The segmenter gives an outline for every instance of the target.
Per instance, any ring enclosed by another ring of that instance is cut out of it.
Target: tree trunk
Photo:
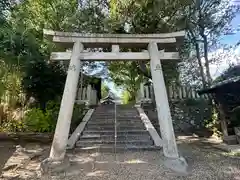
[[[205,66],[206,70],[207,82],[209,86],[210,84],[211,86],[212,80],[210,72],[209,62],[208,55],[208,43],[206,35],[202,34],[203,39],[204,43],[204,52]]]
[[[195,46],[197,58],[200,71],[200,73],[202,80],[203,87],[204,89],[208,86],[207,85],[204,72],[203,67],[201,60],[200,54],[200,50],[198,42],[195,42]]]
[[[136,63],[136,67],[138,68],[139,73],[144,75],[146,77],[150,79],[152,79],[151,74],[152,73],[148,72],[146,65],[143,61],[139,61],[138,63],[139,65],[138,67]]]

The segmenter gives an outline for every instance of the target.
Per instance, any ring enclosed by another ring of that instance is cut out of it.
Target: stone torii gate
[[[178,159],[179,156],[174,133],[167,94],[164,79],[161,62],[167,60],[175,60],[179,59],[179,55],[176,51],[176,44],[184,39],[185,31],[171,33],[157,34],[86,34],[66,32],[60,32],[48,30],[44,30],[45,35],[52,39],[52,41],[59,44],[67,49],[72,48],[72,51],[64,52],[52,52],[51,56],[51,60],[58,60],[62,61],[66,60],[70,60],[67,77],[66,81],[56,128],[49,159],[58,161],[63,160],[65,155],[70,126],[70,121],[72,117],[73,108],[75,101],[81,65],[81,61],[127,61],[125,60],[134,61],[143,61],[150,60],[150,65],[154,89],[159,123],[161,132],[161,136],[163,140],[163,151],[165,156],[169,158]],[[119,52],[120,47],[130,48],[137,47],[143,50],[140,52]],[[89,48],[111,48],[112,52],[89,52]]]

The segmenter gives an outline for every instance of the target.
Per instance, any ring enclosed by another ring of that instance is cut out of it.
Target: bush
[[[27,131],[36,132],[53,132],[55,128],[56,124],[57,121],[52,118],[52,114],[48,111],[44,112],[44,111],[38,108],[34,108],[30,110],[29,110],[26,115],[24,119],[24,124],[25,128]]]
[[[46,111],[50,114],[51,114],[53,120],[57,121],[60,108],[60,102],[58,101],[48,101],[46,107]]]
[[[0,128],[0,132],[21,132],[25,131],[25,127],[23,121],[19,120],[18,120],[13,119],[9,120],[3,123]]]
[[[46,107],[45,111],[38,108],[34,108],[29,111],[26,115],[24,119],[24,123],[26,131],[37,132],[54,132],[56,125],[60,108],[60,103],[58,102],[53,101],[49,101],[46,106]],[[74,107],[71,124],[71,131],[74,130],[81,121],[83,117],[84,113],[84,105],[80,105],[76,104]]]

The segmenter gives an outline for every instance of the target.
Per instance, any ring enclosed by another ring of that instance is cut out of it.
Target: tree
[[[63,1],[53,0],[54,1],[44,0],[35,0],[37,1],[26,0],[14,5],[9,13],[7,18],[9,26],[0,32],[0,57],[2,57],[5,62],[11,62],[20,65],[25,75],[23,82],[24,87],[28,95],[34,97],[39,101],[42,108],[45,106],[47,100],[55,99],[54,91],[56,91],[56,96],[60,95],[62,91],[62,86],[65,81],[62,70],[58,69],[58,64],[56,67],[52,63],[48,64],[47,61],[49,58],[51,51],[57,51],[61,50],[61,47],[57,47],[52,43],[43,37],[43,28],[64,31],[98,32],[103,32],[104,28],[102,25],[105,17],[100,7],[94,7],[89,5],[79,9],[78,9],[76,0]],[[88,70],[88,74],[99,66],[94,63],[85,62],[84,66],[92,66]],[[42,91],[45,87],[47,92],[49,90],[49,96]],[[49,85],[56,82],[52,87]],[[43,73],[39,75],[36,71]]]
[[[133,98],[129,92],[125,90],[125,91],[122,92],[122,97],[121,97],[123,105],[124,104],[128,104],[132,101],[135,101],[134,96]]]
[[[58,100],[61,98],[63,91],[65,83],[66,77],[66,73],[58,64],[50,63],[48,64],[44,61],[32,61],[26,68],[25,75],[23,79],[23,86],[26,93],[29,98],[34,97],[39,104],[42,109],[45,109],[47,102],[51,100]]]
[[[111,78],[111,79],[117,86],[121,87],[126,91],[128,92],[131,97],[131,99],[135,99],[136,93],[138,90],[140,86],[140,84],[143,80],[144,77],[143,76],[138,74],[138,70],[136,68],[135,69],[133,64],[136,62],[132,62],[128,61],[129,62],[112,62],[109,66],[109,74]]]
[[[171,32],[181,30],[184,28],[183,24],[177,22],[182,18],[182,12],[189,3],[190,2],[174,1],[156,1],[152,0],[142,1],[126,0],[122,1],[110,0],[110,20],[111,32],[120,33],[160,33]],[[119,67],[125,71],[129,71],[133,69],[136,74],[135,77],[139,76],[143,76],[147,79],[151,79],[150,65],[148,62],[138,61],[139,62],[127,63],[128,66],[126,67],[122,64],[111,64],[111,67],[116,66],[115,68],[110,68],[111,74],[119,74]],[[178,79],[177,66],[178,62],[167,62],[163,64],[163,69],[166,83],[169,83],[174,80],[176,81]],[[137,52],[143,50],[138,48],[132,48],[131,50]],[[133,83],[136,85],[135,89],[139,88],[137,83]],[[126,81],[122,81],[120,82],[126,85]],[[120,75],[124,77],[124,74]]]
[[[186,26],[188,38],[190,45],[195,51],[203,86],[205,88],[212,83],[212,77],[211,77],[209,64],[210,64],[209,56],[209,52],[212,46],[216,45],[216,42],[220,35],[224,34],[226,29],[234,16],[236,11],[234,7],[230,5],[230,2],[225,0],[196,0],[188,6],[184,19]],[[202,56],[204,59],[204,65],[202,62]]]

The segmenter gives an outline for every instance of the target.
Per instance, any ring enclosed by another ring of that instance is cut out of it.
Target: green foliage
[[[219,121],[219,115],[216,108],[212,108],[212,113],[211,118],[207,119],[205,119],[204,124],[205,122],[205,127],[207,127],[207,128],[212,130],[214,134],[215,135],[219,137],[222,135],[220,128]]]
[[[22,99],[22,89],[24,89],[28,98],[32,96],[39,102],[41,110],[36,108],[29,116],[33,117],[51,119],[56,121],[59,108],[59,104],[55,103],[46,103],[50,100],[56,100],[61,98],[62,93],[65,80],[65,72],[57,65],[45,62],[49,57],[49,53],[54,50],[62,51],[61,47],[57,47],[43,37],[43,28],[64,31],[73,31],[85,33],[155,33],[170,32],[180,30],[187,28],[188,34],[189,45],[184,53],[187,54],[195,49],[194,42],[202,42],[204,40],[208,47],[215,43],[207,43],[204,38],[211,37],[214,42],[218,36],[224,32],[224,28],[230,21],[234,15],[227,5],[228,4],[220,3],[226,0],[192,1],[171,0],[165,1],[143,0],[138,1],[132,0],[125,0],[121,1],[113,0],[108,1],[90,0],[84,1],[84,5],[77,7],[77,0],[27,0],[16,2],[8,0],[2,0],[0,3],[0,90],[0,99],[8,104],[13,110],[19,103],[23,106]],[[151,77],[149,63],[143,62],[130,62],[124,63],[118,62],[109,64],[110,75],[113,81],[127,91],[124,96],[125,102],[131,101],[135,99],[135,94],[139,87],[140,82]],[[166,84],[178,79],[178,63],[167,61],[163,63],[163,68]],[[208,63],[204,64],[202,69],[197,61],[193,60],[189,69],[197,71],[190,71],[198,79],[208,73],[198,74],[199,69],[208,70]],[[37,125],[36,130],[47,131],[52,129],[48,127],[42,127],[49,123],[47,119],[45,124],[41,125]],[[10,66],[12,67],[10,73],[6,67]],[[92,64],[84,62],[85,65],[89,66]],[[141,51],[142,49],[136,49],[132,51]],[[207,49],[200,49],[201,52]],[[40,123],[36,120],[35,124]],[[80,110],[77,114],[81,114]]]
[[[186,106],[203,105],[206,104],[206,100],[200,99],[194,99],[190,98],[185,100],[184,99]]]
[[[23,90],[21,85],[22,77],[22,73],[20,70],[20,68],[15,65],[9,65],[4,62],[0,62],[0,102],[6,103],[12,108],[16,108],[18,104],[23,104],[24,102],[24,97]]]
[[[36,108],[34,108],[30,110],[26,113],[24,120],[25,129],[28,131],[35,132],[50,132],[54,131],[56,123],[56,119],[55,121],[52,117],[51,111],[48,111],[44,112],[43,110]]]
[[[122,1],[110,0],[110,25],[113,32],[118,33],[159,33],[170,32],[184,29],[183,24],[177,23],[181,19],[186,6],[189,4],[189,1],[156,1],[152,0],[142,1],[126,0]],[[146,62],[126,62],[122,63],[111,63],[109,68],[110,72],[110,76],[117,85],[121,84],[133,95],[139,87],[139,80],[147,79],[151,78],[150,65]],[[177,62],[172,62],[168,61],[163,63],[163,69],[166,83],[169,84],[172,80],[178,79]],[[137,51],[141,51],[142,49],[133,48],[130,50]],[[131,77],[135,77],[138,79],[135,80]],[[125,79],[131,79],[130,81]]]
[[[171,113],[174,125],[174,128],[178,131],[182,131],[186,133],[196,133],[201,136],[203,135],[202,133],[198,133],[200,132],[198,131],[205,132],[204,136],[208,136],[212,135],[213,129],[213,127],[209,124],[213,121],[212,118],[212,109],[211,104],[207,103],[209,102],[203,99],[202,100],[186,99],[188,100],[170,101],[170,105]]]
[[[46,112],[49,112],[47,113],[51,114],[52,119],[56,121],[57,121],[58,116],[60,108],[60,101],[48,101],[46,105],[46,110],[45,108]]]
[[[126,0],[122,1],[110,0],[110,13],[112,21],[117,22],[114,24],[115,29],[120,29],[120,27],[124,27],[124,23],[129,23],[129,32],[134,33],[156,33],[174,31],[181,28],[180,23],[177,27],[176,24],[181,17],[183,11],[190,1],[170,0],[166,1],[142,0],[138,1],[130,0]]]
[[[102,84],[101,89],[101,94],[102,98],[105,98],[108,94],[110,89],[109,88],[106,84]]]
[[[110,75],[111,78],[116,85],[121,87],[127,91],[131,97],[131,99],[135,99],[136,93],[140,86],[140,84],[143,80],[144,79],[143,75],[139,75],[138,73],[138,69],[136,68],[135,67],[134,62],[114,62],[109,65]]]
[[[43,59],[42,54],[40,50],[40,46],[31,30],[26,30],[23,28],[19,27],[16,29],[10,25],[0,28],[0,57],[8,64],[16,64],[20,66],[22,66],[29,62],[30,60],[35,59]]]
[[[22,120],[9,119],[8,121],[1,124],[0,128],[0,132],[24,132],[25,130],[25,126]]]
[[[23,122],[25,126],[26,131],[39,132],[53,132],[55,128],[57,121],[58,115],[60,108],[60,103],[57,101],[48,101],[46,105],[46,109],[44,110],[37,108],[33,108],[28,111],[25,116]]]
[[[128,91],[124,91],[122,94],[122,103],[124,104],[128,104],[134,101],[135,101],[135,96],[132,96]]]
[[[56,122],[57,124],[58,115],[60,108],[60,103],[55,101],[49,101],[46,106],[46,110],[45,111],[38,108],[34,108],[30,110],[27,113],[23,121],[25,130],[27,131],[36,132],[52,132],[55,130]],[[73,113],[71,123],[71,131],[76,130],[74,129],[78,126],[82,119],[85,111],[85,109],[84,105],[81,105],[75,104],[73,111]]]
[[[231,1],[227,0],[211,0],[205,1],[197,0],[196,2],[190,3],[183,14],[182,19],[178,22],[184,24],[187,34],[187,39],[186,43],[188,44],[187,48],[189,53],[191,52],[190,58],[186,57],[188,62],[185,63],[185,66],[190,66],[188,69],[189,73],[187,73],[186,76],[190,75],[191,78],[185,77],[191,80],[192,83],[197,81],[196,85],[197,84],[201,83],[203,88],[209,87],[212,83],[212,78],[210,72],[210,64],[225,59],[219,59],[212,58],[210,62],[208,53],[217,49],[225,48],[223,44],[219,46],[220,42],[218,42],[221,36],[231,33],[231,28],[229,25],[236,13],[236,9],[231,5]],[[194,76],[190,74],[196,74]],[[186,72],[186,69],[183,70]]]
[[[23,79],[23,86],[29,98],[30,97],[34,97],[39,103],[41,108],[45,110],[46,103],[51,100],[56,100],[60,98],[61,98],[63,92],[66,76],[65,72],[61,67],[60,65],[51,63],[47,64],[46,62],[42,61],[38,61],[29,64],[26,69],[26,73]]]

